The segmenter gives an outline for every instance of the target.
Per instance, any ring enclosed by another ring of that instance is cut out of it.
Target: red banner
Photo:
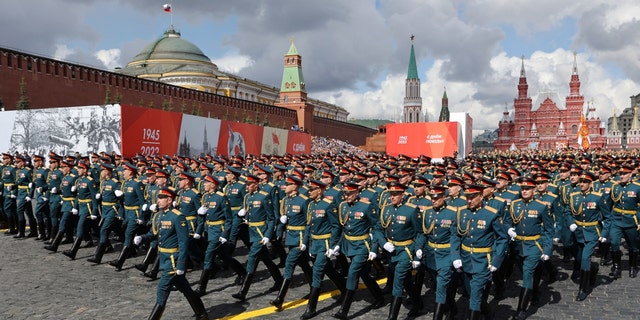
[[[229,156],[238,155],[245,156],[248,154],[252,154],[257,155],[261,153],[263,132],[263,127],[254,125],[223,120],[220,127],[220,134],[218,140],[218,144],[217,153]]]
[[[286,152],[290,154],[311,154],[311,138],[310,134],[299,132],[293,131],[289,131],[288,135]]]
[[[155,156],[165,154],[175,155],[178,146],[182,117],[182,113],[164,111],[155,109],[131,106],[129,105],[121,105],[122,149],[122,155],[129,157],[138,154]]]
[[[458,135],[458,122],[424,122],[421,123],[388,124],[386,127],[386,149],[388,154],[395,156],[403,154],[413,157],[417,157],[422,154],[426,155],[433,158],[442,158],[446,156],[453,156],[454,152],[458,150],[458,145],[460,138]]]

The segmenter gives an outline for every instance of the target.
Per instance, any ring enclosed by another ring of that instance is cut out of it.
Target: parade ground
[[[95,248],[84,248],[79,251],[76,260],[72,261],[61,253],[72,245],[61,245],[58,254],[43,249],[43,243],[32,238],[17,240],[10,236],[0,235],[0,254],[2,261],[0,268],[0,290],[3,294],[1,319],[147,319],[156,299],[156,281],[147,281],[133,265],[142,261],[143,253],[127,260],[122,271],[118,272],[105,262],[115,259],[119,251],[106,254],[101,265],[93,265],[85,260],[93,255]],[[610,267],[601,267],[596,286],[586,300],[581,302],[575,302],[578,285],[569,279],[568,264],[563,264],[556,255],[552,260],[560,270],[559,281],[547,285],[546,278],[541,282],[541,302],[529,308],[528,319],[640,319],[640,313],[637,302],[640,292],[639,279],[628,279],[626,251],[623,260],[623,277],[611,283],[608,274]],[[310,292],[304,277],[298,268],[282,311],[278,311],[268,303],[275,297],[276,292],[266,292],[273,283],[263,265],[259,263],[256,280],[250,289],[245,302],[239,302],[230,296],[240,288],[233,283],[236,276],[229,271],[222,271],[209,283],[208,292],[202,299],[211,319],[298,319],[305,309],[307,300],[301,298]],[[391,297],[387,294],[385,307],[373,310],[369,308],[372,300],[367,289],[360,289],[350,310],[351,319],[387,319]],[[519,288],[514,280],[520,275],[516,270],[508,284],[507,297],[499,302],[489,296],[494,319],[510,319],[514,312],[518,298]],[[171,293],[162,319],[192,319],[193,313],[182,293],[176,291]],[[318,306],[319,315],[315,319],[334,319],[330,316],[339,310],[338,291],[330,292],[335,287],[326,279]],[[434,291],[423,289],[424,313],[417,319],[431,319],[434,306]],[[457,304],[460,311],[455,319],[466,319],[468,299],[457,294]],[[187,273],[187,277],[194,288],[200,276],[200,270]],[[243,263],[247,252],[240,246],[235,252]],[[399,319],[405,319],[408,311],[406,307],[401,309]],[[385,279],[380,279],[379,283],[384,287]]]

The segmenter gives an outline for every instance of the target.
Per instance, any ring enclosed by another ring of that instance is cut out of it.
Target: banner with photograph
[[[235,156],[233,155],[245,156],[248,154],[260,154],[262,147],[263,127],[253,125],[249,124],[223,120],[221,123],[218,144],[217,154],[220,154],[228,156]]]
[[[146,156],[153,156],[165,154],[174,155],[178,149],[178,141],[180,134],[182,113],[164,111],[156,109],[138,107],[127,105],[122,105],[122,135],[124,138],[122,142],[122,154],[126,156],[132,156],[136,154],[140,154]]]
[[[269,127],[263,127],[263,135],[261,153],[266,154],[272,154],[281,155],[285,154],[287,150],[288,132],[287,130]]]
[[[184,114],[182,117],[178,149],[174,152],[182,156],[195,157],[208,154],[214,155],[217,154],[218,142],[219,134],[222,120],[191,115]]]

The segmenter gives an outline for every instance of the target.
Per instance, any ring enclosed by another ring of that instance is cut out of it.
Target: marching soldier
[[[9,230],[4,234],[9,235],[14,235],[18,233],[18,220],[16,204],[16,200],[17,188],[15,187],[16,177],[16,167],[12,164],[13,156],[9,153],[3,153],[2,156],[3,165],[2,176],[2,182],[4,189],[2,190],[4,199],[3,204],[3,208],[9,224]]]
[[[640,229],[639,218],[640,220],[639,206],[640,184],[636,182],[632,182],[631,179],[634,168],[626,164],[621,166],[619,181],[613,185],[610,196],[612,201],[611,222],[609,229],[605,228],[601,236],[601,238],[611,238],[611,253],[613,261],[613,266],[609,275],[617,279],[621,277],[621,258],[622,254],[620,247],[622,237],[626,237],[629,250],[629,278],[635,278],[638,273],[637,257],[640,250],[638,245],[639,237],[638,229]]]
[[[53,252],[57,252],[58,247],[62,241],[63,236],[67,236],[67,240],[63,243],[73,243],[73,228],[75,220],[71,210],[75,207],[76,197],[76,188],[75,184],[77,176],[70,171],[74,164],[67,161],[62,161],[61,166],[61,171],[63,175],[59,186],[52,188],[51,193],[54,194],[60,194],[61,198],[61,205],[60,209],[62,213],[61,219],[60,219],[58,231],[52,240],[50,245],[44,247],[46,249]]]
[[[507,238],[506,231],[502,223],[502,218],[498,214],[498,210],[489,206],[482,206],[482,193],[484,185],[467,185],[465,192],[468,206],[458,208],[456,220],[451,227],[451,245],[452,263],[454,267],[464,273],[465,285],[469,294],[469,308],[471,312],[470,320],[478,320],[481,312],[488,318],[489,314],[487,299],[491,284],[491,274],[499,268],[506,252]]]
[[[60,157],[56,155],[51,155],[49,158],[49,174],[47,178],[47,186],[45,196],[45,202],[48,197],[49,211],[49,219],[50,223],[47,227],[48,240],[43,243],[50,244],[53,239],[58,232],[61,215],[61,205],[62,199],[60,193],[61,182],[64,175],[63,171],[60,168]]]
[[[608,166],[601,164],[599,170],[598,180],[593,182],[592,186],[594,191],[598,192],[603,193],[603,201],[605,201],[605,206],[611,206],[611,198],[610,193],[614,182],[611,178],[612,169]],[[611,262],[611,257],[610,253],[611,243],[608,239],[603,242],[599,242],[598,252],[601,258],[600,263],[601,267],[607,265]],[[605,216],[601,218],[604,220]]]
[[[277,290],[281,287],[283,280],[278,268],[270,258],[267,246],[274,234],[275,222],[275,216],[271,202],[270,195],[266,192],[258,190],[259,177],[253,175],[246,175],[246,194],[243,204],[243,208],[238,211],[237,215],[242,218],[246,219],[250,238],[250,244],[246,267],[247,274],[244,278],[240,291],[231,296],[241,301],[244,301],[251,285],[255,274],[258,257],[266,265],[274,281],[274,285],[271,289]]]
[[[288,249],[283,276],[284,280],[276,298],[269,303],[280,310],[291,282],[291,278],[296,265],[299,265],[309,280],[312,275],[312,270],[309,264],[308,255],[306,252],[309,241],[309,231],[307,226],[309,198],[305,195],[299,194],[299,189],[303,185],[303,181],[296,176],[288,176],[286,179],[285,197],[281,201],[280,217],[279,218],[280,224],[279,228],[286,229],[286,240],[285,245]],[[279,231],[278,234],[283,234]]]
[[[380,227],[375,235],[376,239],[390,255],[390,269],[394,270],[394,280],[392,292],[393,299],[390,308],[388,320],[396,320],[402,303],[403,286],[407,291],[413,303],[413,307],[409,313],[409,317],[418,315],[422,307],[422,301],[411,280],[411,270],[417,268],[420,264],[419,259],[414,259],[415,251],[415,238],[420,234],[420,219],[418,207],[414,204],[404,202],[405,184],[395,183],[388,186],[390,193],[390,204],[384,207],[380,214]]]
[[[576,259],[580,261],[580,270],[581,270],[579,291],[576,297],[576,301],[581,301],[585,300],[594,281],[598,270],[591,270],[591,258],[598,242],[603,240],[600,230],[600,223],[603,216],[605,219],[604,224],[608,226],[608,219],[610,208],[607,207],[602,193],[598,192],[592,190],[592,182],[596,180],[595,174],[588,172],[584,172],[580,181],[580,191],[572,194],[570,204],[571,216],[567,223],[574,236],[577,247],[577,252]]]
[[[230,266],[238,276],[243,277],[246,273],[242,266],[236,259],[232,258],[228,251],[224,247],[228,240],[232,222],[233,220],[231,208],[228,198],[223,192],[218,190],[219,180],[212,175],[208,175],[203,178],[204,184],[204,192],[201,203],[203,205],[198,210],[198,214],[205,217],[206,232],[208,243],[205,254],[204,264],[199,283],[199,287],[195,291],[201,296],[205,295],[208,281],[212,273],[215,274],[216,270],[214,259],[217,255],[221,256],[224,263]],[[203,230],[199,230],[198,233],[203,233]]]
[[[180,172],[178,179],[178,195],[175,206],[184,215],[188,225],[190,238],[189,245],[189,261],[190,266],[198,266],[203,260],[203,253],[200,244],[202,235],[197,230],[202,230],[204,223],[204,217],[197,216],[197,211],[201,206],[201,197],[198,190],[194,186],[196,176],[190,172]]]
[[[341,236],[341,229],[337,214],[337,205],[333,199],[323,197],[323,192],[329,185],[321,181],[311,179],[309,187],[309,196],[310,200],[307,211],[307,221],[310,240],[309,249],[309,255],[314,259],[313,266],[313,270],[311,287],[308,304],[304,314],[300,318],[304,320],[313,318],[317,313],[316,308],[322,282],[325,272],[342,294],[346,293],[346,285],[344,280],[334,268],[329,259],[334,255],[333,248],[338,245],[338,241]],[[321,177],[329,178],[323,174]]]
[[[143,239],[157,238],[158,240],[160,263],[160,268],[162,275],[158,285],[156,302],[148,320],[155,320],[160,319],[166,306],[166,302],[173,286],[177,288],[186,298],[195,313],[198,320],[207,320],[209,317],[202,301],[196,292],[192,290],[185,276],[185,271],[187,266],[188,252],[189,230],[187,226],[186,220],[179,210],[171,207],[173,199],[177,196],[174,191],[168,188],[164,188],[159,191],[157,206],[159,211],[160,219],[159,228],[155,233],[153,229],[148,233],[143,236],[136,236],[133,242],[137,245],[141,243]]]
[[[76,180],[76,201],[71,213],[78,216],[76,231],[76,236],[71,249],[63,251],[63,254],[74,260],[77,252],[83,239],[89,234],[89,219],[94,220],[98,219],[98,212],[96,195],[98,192],[98,183],[88,174],[89,164],[79,161],[76,167],[78,171],[78,177]]]
[[[93,258],[86,259],[88,261],[97,264],[101,263],[103,255],[111,245],[109,241],[109,235],[118,225],[117,220],[120,204],[116,191],[120,191],[121,185],[117,179],[113,175],[114,168],[111,164],[101,163],[100,184],[95,197],[98,201],[101,209],[100,229],[100,238]]]
[[[545,202],[535,199],[534,194],[536,186],[534,178],[525,177],[520,181],[521,193],[521,198],[512,201],[509,207],[509,214],[503,223],[510,228],[507,233],[515,243],[512,247],[517,263],[521,267],[523,279],[517,309],[513,319],[522,320],[526,318],[526,311],[539,281],[540,273],[539,269],[540,261],[549,261],[553,248],[552,238],[553,234],[553,220],[549,212],[549,205]]]
[[[35,198],[36,202],[35,209],[35,217],[37,221],[38,233],[36,240],[48,240],[50,236],[48,230],[47,226],[51,225],[49,213],[49,202],[46,196],[47,188],[47,178],[48,180],[50,170],[43,165],[44,157],[40,155],[34,155],[32,158],[34,162],[33,180],[35,191]]]
[[[18,221],[18,234],[13,237],[16,238],[24,238],[27,219],[29,220],[30,232],[26,237],[37,237],[37,225],[36,220],[33,214],[32,198],[34,193],[33,174],[31,167],[25,164],[26,158],[21,155],[16,155],[15,160],[16,175],[15,186],[17,188],[16,197],[16,210]]]
[[[425,236],[418,237],[419,242],[416,246],[416,255],[418,259],[424,259],[427,268],[436,275],[436,290],[435,301],[436,305],[433,317],[434,320],[442,320],[445,313],[449,313],[449,318],[453,318],[457,313],[455,301],[456,285],[457,281],[452,281],[453,274],[450,239],[451,233],[451,226],[454,222],[456,218],[457,208],[447,205],[446,200],[446,187],[442,186],[432,186],[430,190],[430,196],[432,204],[421,210],[421,230]]]
[[[136,178],[137,168],[130,163],[125,163],[123,173],[124,180],[119,190],[114,191],[115,195],[122,198],[122,203],[124,211],[123,226],[125,229],[123,247],[119,257],[115,260],[108,263],[115,267],[117,271],[121,270],[124,262],[134,250],[132,242],[136,230],[138,226],[144,224],[144,217],[140,209],[144,203],[144,185]]]
[[[358,199],[359,185],[353,182],[349,182],[343,185],[343,189],[345,200],[340,204],[338,215],[340,223],[343,229],[342,251],[345,256],[352,259],[348,269],[347,284],[347,291],[343,299],[342,304],[338,312],[332,316],[339,319],[347,319],[349,310],[357,287],[358,277],[362,279],[374,298],[373,308],[378,308],[384,306],[384,300],[381,289],[375,281],[370,277],[369,272],[370,262],[377,257],[378,245],[377,241],[371,241],[369,234],[375,232],[380,225],[375,214],[376,208],[365,199]],[[333,250],[334,254],[340,252],[341,248],[338,244]]]

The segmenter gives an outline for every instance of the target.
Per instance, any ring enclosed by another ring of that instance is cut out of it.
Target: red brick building
[[[524,149],[553,150],[566,147],[579,147],[577,137],[584,109],[584,97],[580,92],[580,82],[574,55],[574,62],[573,71],[569,82],[570,94],[562,101],[556,92],[539,92],[535,103],[528,94],[528,86],[524,66],[524,57],[522,63],[518,87],[518,95],[513,104],[514,111],[511,115],[506,106],[499,124],[498,137],[495,143],[495,150]],[[596,115],[594,106],[590,104],[585,115],[591,148],[603,148],[606,144],[605,129],[601,122],[600,117]]]

